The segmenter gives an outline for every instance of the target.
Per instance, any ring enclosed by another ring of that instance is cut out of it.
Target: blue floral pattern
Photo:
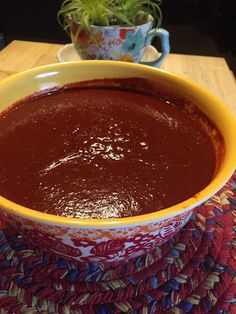
[[[145,37],[142,33],[140,29],[138,31],[134,33],[132,32],[127,32],[125,40],[123,43],[121,48],[124,53],[127,54],[132,54],[135,59],[139,58],[140,53],[145,43]]]

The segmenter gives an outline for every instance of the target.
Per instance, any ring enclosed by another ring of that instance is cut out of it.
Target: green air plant
[[[64,0],[58,13],[58,20],[65,31],[69,33],[71,22],[76,22],[80,24],[80,29],[89,32],[91,25],[102,26],[127,26],[140,25],[148,22],[151,14],[156,24],[156,28],[160,26],[162,21],[162,15],[160,5],[162,0],[151,1],[149,0]]]

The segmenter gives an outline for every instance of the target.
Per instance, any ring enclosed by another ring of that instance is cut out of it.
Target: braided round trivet
[[[11,228],[0,229],[0,314],[11,313],[25,313],[29,314],[38,313],[66,313],[70,314],[91,313],[143,313],[167,313],[172,314],[189,313],[215,313],[236,314],[236,173],[222,190],[203,205],[197,208],[195,213],[185,227],[172,239],[149,254],[129,261],[110,269],[104,268],[102,264],[72,262],[25,244],[24,239]]]

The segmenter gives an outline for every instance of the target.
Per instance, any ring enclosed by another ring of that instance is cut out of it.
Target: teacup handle
[[[154,37],[159,37],[161,42],[161,47],[162,51],[160,57],[157,59],[153,61],[142,61],[139,63],[143,64],[158,67],[160,67],[161,63],[162,63],[169,53],[170,51],[169,36],[169,32],[166,30],[162,28],[157,28],[159,29],[151,29],[148,33],[146,39],[146,45],[149,45]]]

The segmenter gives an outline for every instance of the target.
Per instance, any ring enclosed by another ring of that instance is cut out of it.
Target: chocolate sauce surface
[[[190,114],[180,107],[152,96],[132,91],[118,90],[114,88],[89,87],[91,88],[69,88],[61,92],[53,92],[23,100],[0,116],[0,194],[12,201],[30,208],[47,213],[64,216],[83,218],[109,218],[133,216],[153,212],[178,203],[194,195],[207,185],[214,174],[216,162],[215,151],[210,138],[195,116]]]

